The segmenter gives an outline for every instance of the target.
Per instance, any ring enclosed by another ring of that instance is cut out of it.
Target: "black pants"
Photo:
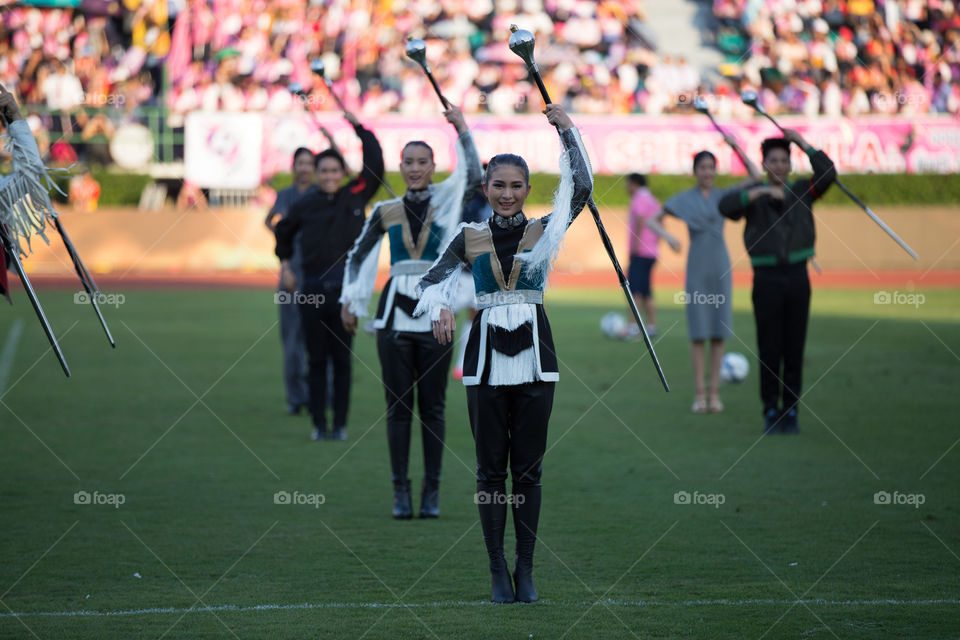
[[[302,293],[298,293],[302,328],[307,349],[309,370],[308,381],[310,410],[314,426],[326,431],[328,360],[332,360],[333,380],[333,427],[346,427],[351,381],[351,347],[353,337],[343,327],[340,315],[339,290],[326,290],[306,285]]]
[[[466,387],[468,408],[477,456],[477,501],[485,543],[492,567],[503,559],[503,532],[505,527],[507,502],[512,505],[518,557],[532,564],[541,502],[541,482],[542,462],[546,446],[547,428],[552,408],[555,383],[537,382],[522,385],[497,387],[484,385]],[[513,479],[512,496],[507,496],[505,488],[508,466]]]
[[[809,312],[811,290],[806,264],[802,262],[794,265],[762,267],[754,267],[753,302],[760,361],[760,392],[764,410],[777,409],[779,405],[785,411],[797,407],[801,392],[803,359]],[[781,388],[782,380],[782,405],[780,405]]]
[[[415,393],[420,420],[426,484],[436,487],[439,483],[445,432],[445,396],[453,343],[441,346],[430,332],[405,332],[379,330],[376,335],[387,404],[387,435],[393,483],[396,487],[409,487],[408,466],[412,419]]]

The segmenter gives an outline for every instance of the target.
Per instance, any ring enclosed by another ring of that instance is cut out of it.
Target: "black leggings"
[[[309,368],[308,382],[310,399],[309,404],[314,426],[326,431],[327,426],[326,416],[327,394],[327,362],[332,359],[333,367],[333,427],[346,427],[351,383],[351,348],[353,337],[344,328],[340,316],[339,291],[326,291],[312,294],[308,292],[300,294],[299,308],[304,336],[308,354]],[[321,304],[315,295],[324,295]]]
[[[453,344],[441,345],[430,332],[408,332],[378,330],[377,343],[381,365],[387,405],[387,433],[393,484],[398,487],[409,486],[408,465],[415,388],[421,431],[426,483],[435,487],[439,483],[445,432],[445,397]]]
[[[755,267],[752,297],[753,302],[760,361],[760,392],[765,411],[778,408],[782,389],[782,409],[786,411],[796,407],[801,395],[803,359],[809,312],[811,290],[806,263],[785,266]]]
[[[537,382],[511,386],[494,386],[480,385],[467,387],[467,402],[476,449],[477,463],[477,504],[486,547],[492,570],[503,562],[503,539],[508,503],[512,510],[516,540],[517,559],[531,566],[535,547],[541,503],[541,474],[546,445],[547,427],[552,408],[555,382]],[[507,495],[505,488],[508,465],[513,479],[512,495]]]

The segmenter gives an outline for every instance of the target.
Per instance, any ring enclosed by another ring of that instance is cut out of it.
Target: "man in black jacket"
[[[353,126],[362,143],[363,169],[358,177],[341,186],[346,173],[346,165],[341,155],[332,148],[317,154],[316,165],[318,184],[307,191],[291,206],[287,215],[276,226],[277,245],[276,252],[283,266],[282,281],[292,300],[298,304],[308,353],[310,408],[314,427],[312,439],[326,440],[327,359],[333,359],[333,440],[344,440],[349,402],[352,336],[345,330],[340,319],[340,297],[346,257],[364,226],[366,205],[383,183],[384,165],[382,149],[373,133],[362,126],[352,113],[345,112],[345,117]],[[302,259],[303,282],[297,283],[290,266],[294,240],[298,232]]]
[[[730,193],[719,202],[719,210],[725,216],[734,220],[746,216],[744,240],[754,270],[753,301],[760,361],[760,389],[764,410],[764,433],[798,433],[797,408],[801,392],[803,358],[809,313],[810,287],[806,264],[814,255],[815,232],[812,205],[837,178],[833,162],[821,151],[815,150],[795,130],[785,130],[783,138],[766,139],[762,145],[763,165],[767,175],[766,181]],[[809,157],[814,172],[812,178],[789,182],[791,142],[800,146]]]

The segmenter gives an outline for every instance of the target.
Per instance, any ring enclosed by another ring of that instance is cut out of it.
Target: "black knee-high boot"
[[[388,423],[387,432],[392,471],[392,479],[394,491],[393,517],[397,519],[412,519],[412,503],[410,489],[410,481],[407,474],[408,470],[408,463],[410,432],[409,424]]]
[[[491,576],[491,601],[501,603],[514,602],[515,596],[503,549],[504,532],[506,524],[507,498],[504,484],[494,488],[478,483],[477,494],[478,509],[486,548],[488,553]]]
[[[517,602],[536,602],[538,597],[533,580],[533,558],[536,541],[541,501],[541,485],[514,485],[513,516],[516,539],[516,552],[514,578]]]

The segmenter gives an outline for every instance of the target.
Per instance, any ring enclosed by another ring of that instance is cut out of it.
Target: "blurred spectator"
[[[855,117],[870,113],[914,115],[929,112],[957,113],[957,94],[960,77],[960,21],[955,0],[772,0],[714,0],[714,14],[718,23],[718,41],[729,55],[737,57],[730,72],[741,73],[752,82],[762,81],[764,103],[779,111],[812,115],[814,98],[820,101],[819,113]],[[740,41],[740,50],[729,43]]]
[[[291,81],[302,84],[319,110],[338,109],[309,68],[309,59],[323,58],[328,77],[348,107],[370,117],[389,111],[421,115],[432,91],[422,74],[404,55],[407,35],[424,38],[435,76],[449,98],[467,111],[505,115],[528,112],[540,99],[521,62],[505,45],[511,23],[519,24],[537,36],[537,54],[548,90],[570,110],[591,113],[688,113],[695,91],[716,97],[733,95],[746,88],[756,89],[771,112],[857,116],[869,113],[957,113],[960,102],[960,21],[955,0],[713,0],[717,45],[729,58],[710,83],[684,58],[657,55],[644,13],[644,0],[295,0],[123,0],[110,15],[95,15],[79,9],[41,8],[13,5],[0,14],[0,81],[17,88],[23,103],[75,114],[77,106],[107,108],[114,125],[136,116],[139,105],[166,105],[171,126],[181,128],[185,114],[195,109],[294,112],[300,108],[285,89]],[[85,125],[43,115],[44,124],[53,134],[82,132]],[[718,102],[720,112],[738,116],[742,106]]]

